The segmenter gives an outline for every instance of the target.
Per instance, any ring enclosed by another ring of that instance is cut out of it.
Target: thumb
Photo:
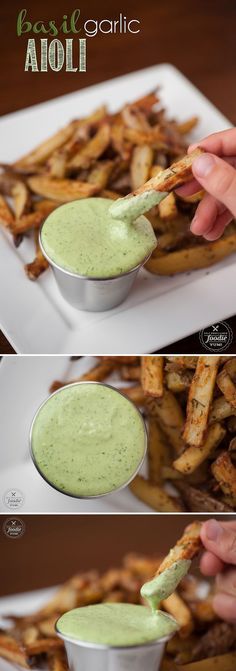
[[[192,169],[193,175],[204,188],[205,190],[219,201],[236,217],[236,170],[228,163],[215,155],[208,153],[203,153],[193,162]]]
[[[224,526],[218,521],[211,519],[203,524],[201,532],[201,539],[205,548],[223,561],[224,563],[229,564],[236,565],[236,529]]]

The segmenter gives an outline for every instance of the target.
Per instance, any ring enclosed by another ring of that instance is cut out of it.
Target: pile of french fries
[[[87,373],[76,380],[110,381],[110,375],[116,371],[120,384],[118,388],[140,407],[146,419],[148,431],[148,476],[137,475],[130,485],[130,489],[135,496],[155,510],[161,512],[232,512],[236,510],[236,357],[216,356],[128,356],[100,357],[98,363]],[[75,380],[53,382],[50,389],[51,392]]]
[[[102,106],[86,117],[73,120],[29,153],[10,165],[3,164],[0,176],[0,224],[12,234],[15,245],[19,245],[27,234],[33,234],[36,251],[34,260],[24,267],[29,279],[34,280],[49,266],[41,252],[38,242],[38,229],[49,214],[61,204],[77,199],[95,196],[115,199],[137,189],[184,154],[187,146],[184,137],[197,124],[197,118],[193,117],[182,123],[169,119],[160,105],[158,93],[154,91],[131,103],[124,105],[117,113],[111,114],[106,106]],[[197,202],[202,198],[203,192],[188,198],[179,198],[172,193],[148,214],[157,236],[158,246],[146,266],[151,273],[168,275],[212,265],[236,250],[236,225],[231,223],[222,239],[210,244],[192,235],[189,227]]]
[[[142,584],[152,578],[155,573],[161,571],[162,557],[152,558],[134,554],[125,555],[120,568],[113,568],[102,574],[95,570],[77,574],[62,585],[48,603],[39,610],[30,615],[17,617],[9,613],[6,619],[7,629],[0,631],[0,656],[25,669],[34,667],[41,668],[41,664],[51,671],[68,671],[68,668],[63,641],[55,636],[55,622],[60,615],[73,608],[104,602],[124,602],[138,604],[144,603],[139,593]],[[177,590],[161,604],[161,608],[177,619],[180,628],[178,633],[168,643],[160,671],[234,671],[236,659],[236,625],[226,623],[218,619],[212,607],[213,587],[209,584],[204,587],[206,595],[204,599],[200,598],[202,583],[200,578],[188,574],[181,582]],[[179,558],[186,555],[191,557],[199,550],[196,539],[189,539],[187,548],[180,541],[175,547]],[[167,556],[165,563],[169,561]]]

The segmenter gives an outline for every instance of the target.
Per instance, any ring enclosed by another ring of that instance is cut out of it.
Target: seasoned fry
[[[178,216],[178,211],[174,194],[171,192],[164,200],[160,202],[158,208],[160,217],[165,220],[174,219]]]
[[[186,442],[193,446],[199,446],[202,444],[207,424],[210,406],[212,400],[214,387],[219,363],[219,357],[203,356],[199,358],[199,359],[190,388],[187,405],[187,418],[184,430],[183,437]]]
[[[202,512],[209,513],[209,511],[214,513],[233,512],[233,508],[229,505],[222,501],[209,495],[206,491],[201,491],[201,490],[189,485],[184,481],[177,480],[175,484],[178,490],[181,492],[184,503],[185,502],[187,509],[193,512]]]
[[[89,184],[78,180],[61,179],[51,178],[43,175],[28,177],[28,183],[32,191],[46,198],[53,199],[61,203],[69,202],[77,199],[90,197],[97,192],[97,186],[93,184]]]
[[[67,167],[67,173],[83,168],[87,168],[97,159],[103,154],[108,145],[110,141],[110,124],[103,124],[98,130],[95,136],[68,162]]]
[[[7,228],[12,229],[12,228],[14,224],[14,217],[12,212],[4,196],[0,195],[0,223],[3,227]]]
[[[149,480],[153,483],[158,485],[162,483],[163,466],[166,462],[169,456],[168,451],[168,446],[167,441],[163,433],[157,423],[154,417],[150,417],[148,424],[148,474]]]
[[[173,163],[170,167],[154,176],[150,180],[140,187],[132,192],[129,196],[134,196],[151,190],[155,190],[159,192],[166,191],[172,191],[182,184],[192,179],[192,171],[191,169],[193,162],[204,150],[198,148],[177,162]]]
[[[236,233],[232,233],[232,234],[210,243],[198,245],[192,247],[180,249],[164,255],[160,257],[151,256],[151,257],[144,266],[149,272],[160,275],[174,275],[181,272],[189,272],[189,271],[207,267],[217,263],[232,253],[236,251]]]
[[[166,435],[176,454],[180,454],[183,450],[185,446],[182,437],[182,432],[184,424],[184,417],[182,409],[176,397],[168,390],[164,390],[163,396],[160,398],[150,399],[152,398],[147,399],[146,404],[150,415],[156,417],[160,423],[161,427]]]
[[[141,359],[141,381],[144,393],[146,395],[159,398],[163,395],[163,372],[164,360],[162,356],[143,356]]]
[[[227,367],[227,363],[226,365],[217,377],[217,384],[225,398],[228,403],[230,403],[233,408],[236,409],[236,387],[228,372]]]
[[[223,655],[221,655],[198,661],[185,664],[180,664],[175,668],[179,671],[234,671],[236,662],[236,651],[232,651]]]
[[[214,400],[210,411],[209,418],[209,423],[212,423],[216,421],[220,421],[228,417],[231,417],[232,415],[236,415],[236,409],[226,400],[224,396],[220,396]]]
[[[122,380],[123,379],[129,381],[140,381],[141,375],[141,367],[138,365],[122,365],[120,371]]]
[[[145,401],[145,396],[142,388],[141,385],[136,385],[132,387],[119,387],[118,390],[124,394],[137,405],[143,405]]]
[[[58,131],[52,136],[42,143],[35,149],[17,161],[13,164],[15,169],[21,169],[29,166],[43,163],[48,157],[54,151],[63,145],[67,141],[71,138],[77,123],[73,121],[66,126]]]
[[[26,185],[21,181],[19,180],[14,183],[12,190],[12,194],[14,205],[14,210],[16,219],[19,219],[29,211],[31,206],[31,200],[29,192]]]
[[[64,650],[59,650],[52,653],[48,653],[48,659],[49,667],[50,671],[69,671],[66,654]]]
[[[173,547],[165,558],[161,563],[157,570],[156,575],[157,576],[165,570],[170,567],[176,562],[180,560],[192,560],[201,551],[202,545],[200,536],[200,532],[202,524],[201,522],[193,522],[186,528],[184,532],[182,537],[177,541],[175,546]]]
[[[180,512],[182,509],[178,499],[176,497],[172,497],[165,492],[165,490],[158,486],[151,483],[150,481],[146,480],[141,476],[137,475],[134,479],[129,486],[130,490],[134,494],[142,501],[148,506],[159,512]]]
[[[233,464],[230,454],[227,452],[222,452],[215,461],[212,465],[212,472],[224,494],[231,500],[232,506],[236,506],[236,468]]]
[[[185,474],[189,474],[194,472],[203,461],[207,458],[213,453],[224,438],[226,434],[226,430],[218,423],[216,423],[211,425],[207,432],[205,439],[202,445],[198,446],[191,446],[186,449],[173,463],[174,468],[181,473]]]
[[[50,393],[54,392],[60,388],[65,386],[74,382],[83,381],[103,381],[112,371],[115,367],[115,363],[107,361],[103,361],[105,362],[98,363],[95,367],[91,369],[86,373],[79,377],[73,380],[69,381],[59,381],[57,380],[53,382],[49,389]]]
[[[162,602],[162,606],[170,615],[176,619],[180,627],[179,634],[180,638],[185,638],[190,635],[194,628],[194,623],[191,611],[189,607],[182,598],[177,592],[173,592],[169,597]]]
[[[152,148],[148,145],[136,146],[133,151],[132,156],[130,167],[131,181],[131,187],[133,190],[145,183],[148,179],[153,159],[153,152]]]
[[[177,123],[177,128],[179,133],[182,134],[186,134],[190,132],[197,124],[198,122],[198,117],[196,116],[194,116],[184,122],[181,123]]]

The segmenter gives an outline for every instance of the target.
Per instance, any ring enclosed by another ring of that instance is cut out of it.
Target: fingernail
[[[195,176],[201,177],[203,178],[207,176],[211,171],[213,168],[215,164],[215,160],[214,159],[211,155],[207,154],[203,154],[193,161],[193,167]]]
[[[216,542],[219,538],[222,532],[221,526],[220,525],[216,520],[212,519],[213,520],[209,520],[206,524],[206,535],[208,539],[208,540]]]

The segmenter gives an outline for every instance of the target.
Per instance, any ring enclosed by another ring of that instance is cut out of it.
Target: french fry
[[[107,184],[112,173],[114,168],[114,163],[110,160],[105,160],[101,161],[98,161],[93,167],[88,177],[88,183],[95,185],[100,191],[106,188]]]
[[[7,660],[24,668],[28,669],[30,668],[27,661],[27,657],[24,649],[21,643],[15,640],[10,634],[0,633],[0,656]]]
[[[217,377],[217,384],[225,398],[231,405],[232,407],[236,409],[236,387],[228,372],[227,368],[227,364]]]
[[[205,439],[202,445],[198,446],[189,446],[173,463],[173,467],[179,472],[187,475],[194,472],[203,461],[209,457],[213,453],[224,438],[226,434],[226,430],[222,427],[220,423],[215,423],[210,426],[207,432]]]
[[[191,382],[192,378],[191,371],[187,370],[180,372],[176,370],[171,369],[166,371],[166,382],[168,389],[174,393],[180,393],[188,389],[189,389]]]
[[[102,381],[113,371],[115,367],[115,363],[108,361],[102,361],[87,372],[75,379],[70,381],[59,381],[57,380],[52,383],[49,390],[51,394],[52,393],[60,388],[65,386],[74,382],[83,381]]]
[[[52,653],[48,653],[48,657],[49,669],[51,671],[69,671],[66,654],[64,650],[57,650],[59,651],[55,651]]]
[[[164,491],[165,490],[149,481],[144,479],[141,475],[137,475],[134,479],[129,486],[130,489],[133,494],[148,506],[159,512],[179,512],[183,509],[179,501],[176,497],[172,497]]]
[[[131,189],[136,189],[137,188],[146,182],[149,176],[150,170],[152,164],[153,158],[153,152],[152,148],[148,145],[145,144],[140,146],[136,146],[133,151],[132,156],[130,167],[131,181]]]
[[[171,192],[164,200],[160,202],[158,208],[160,217],[165,220],[174,219],[178,216],[178,211],[174,194]]]
[[[180,628],[179,635],[181,638],[185,638],[189,636],[192,632],[194,628],[194,623],[191,611],[188,605],[184,601],[180,595],[175,591],[170,595],[167,599],[163,600],[161,605],[170,615],[176,619]]]
[[[150,481],[155,484],[159,485],[162,481],[163,466],[166,462],[168,457],[168,446],[167,441],[164,435],[156,421],[155,418],[151,417],[150,416],[148,424],[148,476]]]
[[[134,196],[151,190],[155,190],[159,192],[166,191],[172,191],[182,184],[192,179],[192,172],[191,168],[194,160],[204,151],[200,148],[198,148],[177,162],[173,163],[170,167],[154,176],[143,185],[133,191],[129,196]]]
[[[90,184],[78,180],[60,179],[52,178],[42,175],[37,176],[28,177],[28,183],[31,190],[45,198],[54,199],[58,202],[63,203],[82,198],[87,198],[95,194],[97,191],[96,185]]]
[[[160,398],[163,394],[163,372],[164,360],[162,356],[143,356],[141,359],[141,383],[143,388],[144,394],[150,396]]]
[[[24,268],[27,275],[30,280],[35,281],[49,266],[49,264],[46,258],[44,257],[39,244],[38,233],[37,229],[35,232],[36,233],[35,238],[36,251],[36,255],[34,259],[31,263],[25,264]]]
[[[216,378],[219,362],[219,357],[203,356],[199,358],[189,392],[187,406],[187,417],[183,435],[184,440],[189,444],[193,446],[200,446],[203,441],[204,435],[207,425],[209,411],[213,395],[214,386]]]
[[[141,367],[138,365],[131,365],[127,364],[129,365],[122,365],[120,369],[121,377],[123,380],[132,381],[140,381],[141,375]]]
[[[29,191],[27,188],[26,184],[19,180],[14,183],[12,190],[12,194],[14,205],[14,210],[16,219],[19,219],[29,211],[31,206],[31,200]]]
[[[71,138],[76,126],[76,122],[72,121],[66,126],[58,131],[52,136],[43,142],[35,149],[27,154],[19,160],[13,164],[15,169],[21,169],[33,165],[37,165],[43,163],[50,155],[54,151],[63,145],[70,138]]]
[[[183,135],[188,133],[196,126],[198,122],[198,118],[197,116],[193,116],[184,122],[175,124],[177,125],[178,132]]]
[[[177,665],[178,671],[234,671],[236,662],[236,651],[232,651],[224,655],[220,655],[202,660],[188,663],[183,665],[181,664]]]
[[[6,198],[5,200],[4,196],[0,195],[0,223],[4,228],[11,229],[14,225],[14,217],[13,213],[8,204]]]
[[[149,272],[160,275],[173,275],[180,273],[207,267],[219,262],[223,259],[236,251],[236,233],[232,233],[232,234],[211,243],[198,245],[184,249],[180,249],[164,255],[160,257],[151,256],[151,257],[144,266]]]
[[[103,154],[108,145],[110,141],[110,124],[103,124],[98,130],[95,136],[67,163],[67,173],[73,171],[83,168],[87,168],[97,159]]]
[[[233,512],[233,508],[225,502],[213,497],[206,492],[189,485],[186,481],[176,480],[175,484],[177,488],[180,492],[183,500],[186,505],[187,509],[193,512],[202,512],[209,513],[210,510],[213,513],[222,513]]]
[[[232,506],[236,506],[236,468],[233,464],[232,460],[228,452],[222,452],[217,458],[215,462],[211,465],[212,472],[220,487],[226,496],[229,497]]]
[[[37,211],[42,213],[45,218],[53,211],[59,206],[62,204],[54,200],[46,199],[42,199],[44,200],[36,201],[34,204],[34,211]]]
[[[174,395],[170,391],[165,389],[162,398],[149,398],[145,401],[150,415],[156,417],[160,423],[161,427],[166,435],[176,454],[180,454],[184,448],[184,443],[182,437],[182,432],[184,424],[184,415],[180,404]]]
[[[45,637],[47,638],[42,638],[35,641],[31,643],[26,646],[26,653],[28,657],[36,655],[46,654],[48,652],[52,650],[57,650],[63,648],[64,643],[61,639],[53,637],[54,638]]]
[[[160,575],[163,571],[169,568],[176,562],[180,560],[191,560],[198,555],[202,547],[201,539],[200,534],[202,523],[200,522],[193,522],[186,528],[181,538],[177,541],[175,545],[161,563],[156,572],[156,576]]]
[[[145,396],[142,388],[141,385],[134,385],[136,386],[128,387],[119,387],[118,390],[124,394],[137,405],[143,405],[145,401]]]
[[[223,420],[234,415],[236,415],[236,408],[235,408],[228,402],[224,396],[220,396],[213,401],[209,416],[209,423],[213,423],[214,422]]]

